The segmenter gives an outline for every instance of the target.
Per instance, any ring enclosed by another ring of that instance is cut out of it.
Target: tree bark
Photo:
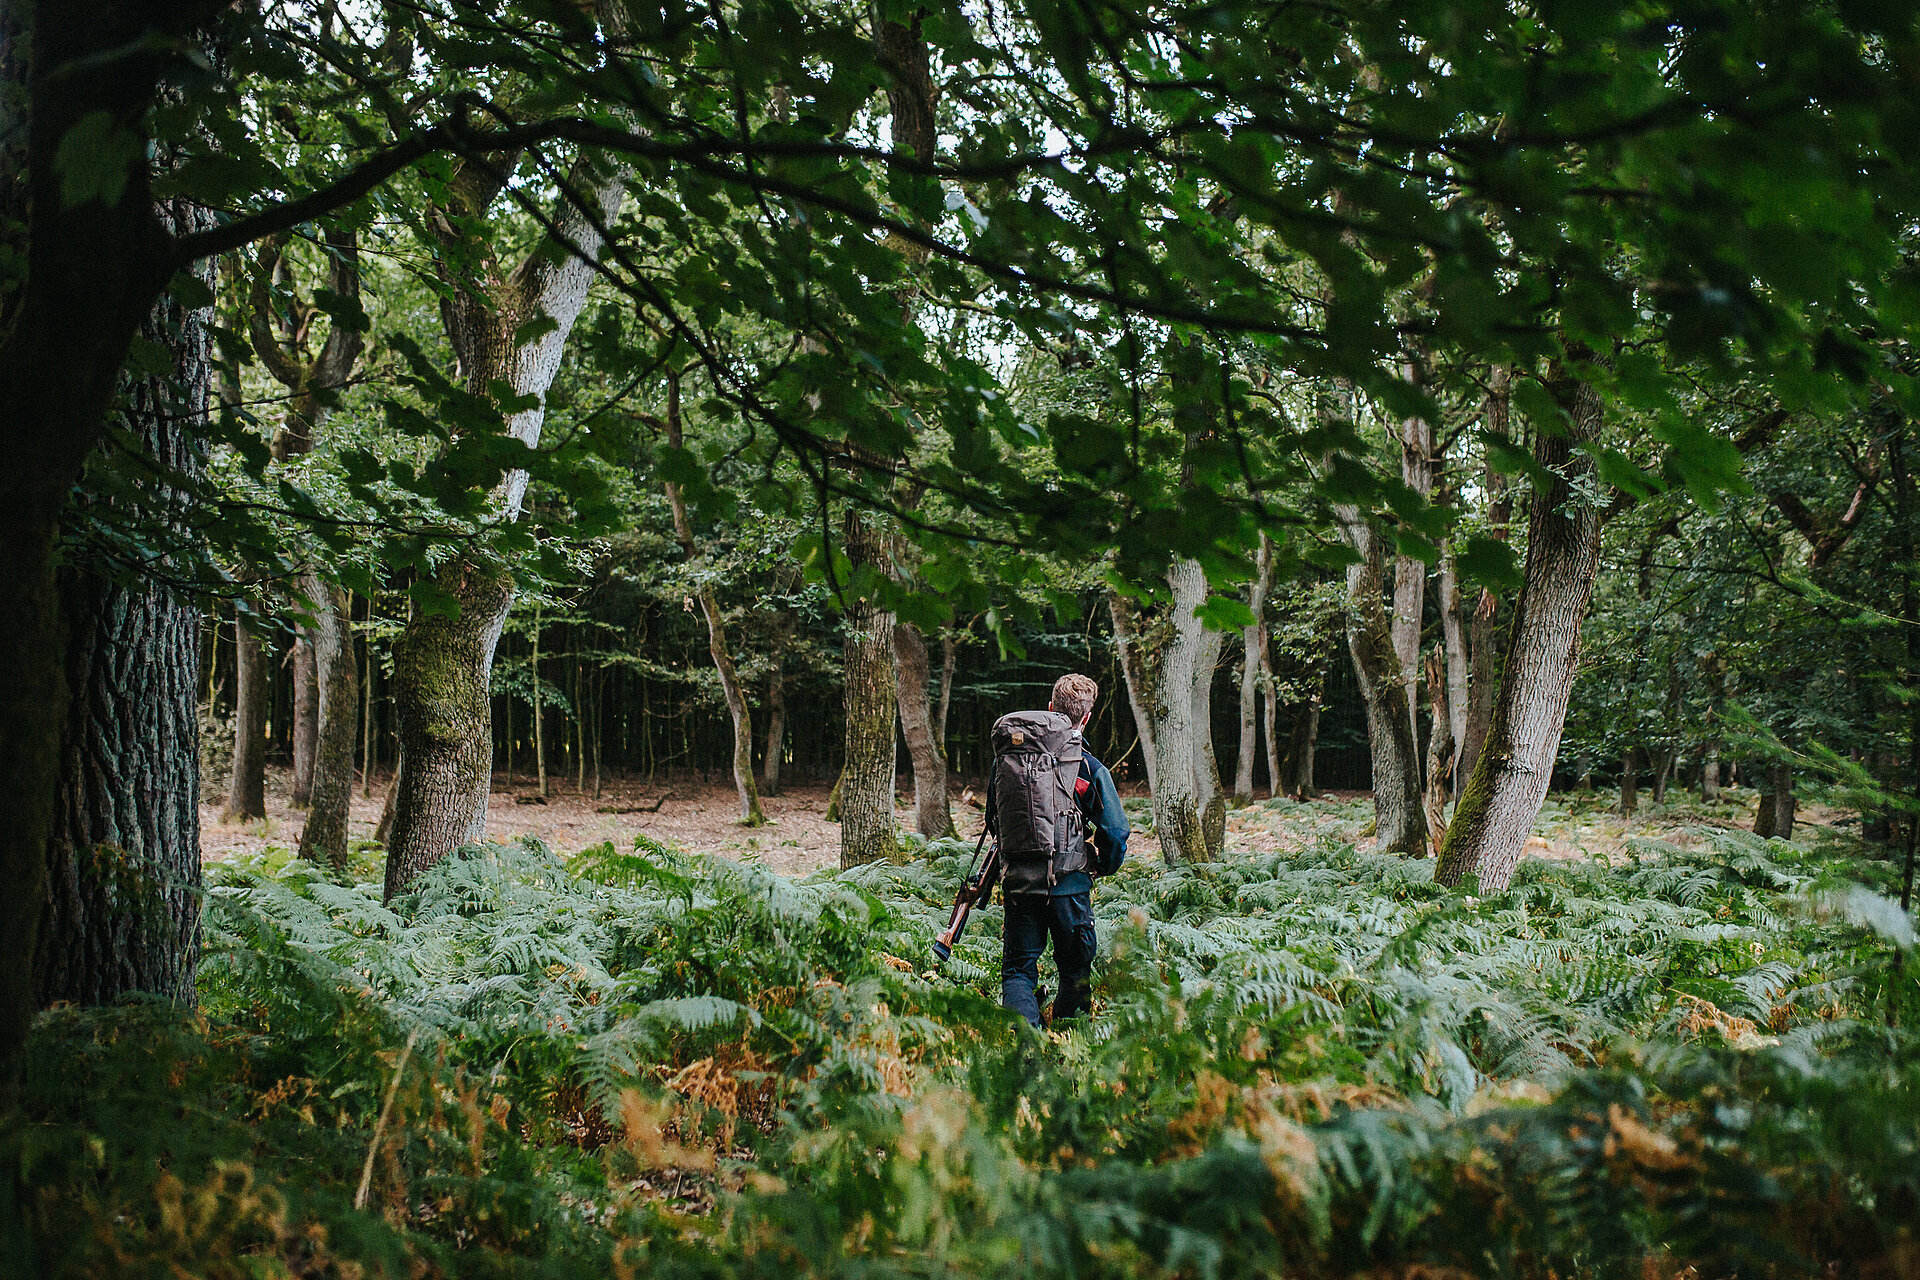
[[[1200,629],[1195,639],[1194,673],[1192,690],[1195,782],[1207,858],[1218,858],[1224,847],[1227,799],[1220,775],[1213,739],[1212,712],[1212,686],[1225,638],[1222,632],[1206,627],[1194,618]]]
[[[0,785],[11,807],[0,842],[0,880],[8,886],[0,912],[0,1070],[0,1110],[11,1100],[35,1002],[32,978],[70,699],[63,663],[68,637],[56,577],[59,522],[87,459],[102,437],[131,342],[178,266],[152,198],[145,124],[164,67],[178,41],[217,10],[211,1],[160,6],[128,0],[102,0],[88,5],[35,4],[25,30],[27,57],[14,43],[22,27],[7,27],[8,47],[0,61],[6,92],[24,102],[24,147],[18,130],[0,146],[0,185],[24,194],[24,254],[11,314],[0,335],[0,451],[9,465],[0,474],[0,591],[10,615],[0,631]],[[101,160],[119,194],[68,202],[59,151],[74,129],[91,119],[106,121],[134,143]],[[110,65],[112,74],[26,76],[27,69]],[[22,16],[12,8],[0,16],[0,28]]]
[[[269,697],[267,663],[264,649],[253,624],[241,615],[236,618],[235,738],[227,800],[221,819],[224,824],[254,821],[265,817],[264,783],[267,707]]]
[[[435,582],[454,614],[414,606],[394,648],[393,692],[404,766],[399,772],[386,879],[387,898],[402,891],[418,873],[485,833],[491,774],[490,678],[492,659],[514,595],[509,569],[483,551],[444,562]],[[568,335],[586,299],[595,272],[590,260],[602,247],[598,227],[614,220],[624,199],[626,171],[583,156],[573,164],[567,185],[592,208],[583,211],[564,195],[549,233],[506,279],[500,279],[489,246],[475,246],[459,234],[457,217],[439,210],[432,216],[448,246],[439,263],[451,287],[443,305],[443,318],[467,390],[492,402],[501,383],[520,401],[533,403],[505,414],[505,433],[529,446],[537,445],[544,422],[545,395],[559,369]],[[450,187],[467,214],[483,212],[499,180],[461,166]],[[517,518],[528,481],[526,471],[509,471],[493,497],[502,520]]]
[[[1197,695],[1198,674],[1204,665],[1206,628],[1195,613],[1205,601],[1207,585],[1204,573],[1197,561],[1177,558],[1167,572],[1172,601],[1170,616],[1172,635],[1163,653],[1146,701],[1155,744],[1152,801],[1156,830],[1166,862],[1203,862],[1211,860],[1216,850],[1210,843],[1206,809],[1210,800],[1203,786],[1204,763],[1194,714],[1201,709]]]
[[[1418,685],[1421,672],[1420,640],[1424,624],[1424,607],[1428,565],[1417,557],[1396,553],[1394,560],[1392,635],[1394,652],[1400,664],[1407,693],[1410,724],[1418,768],[1419,730],[1417,716]],[[1401,467],[1403,483],[1425,501],[1432,496],[1437,472],[1432,425],[1423,418],[1411,416],[1400,423]],[[1403,363],[1403,373],[1408,383],[1417,386],[1424,382],[1425,372],[1419,357],[1411,356]]]
[[[71,692],[33,973],[37,1003],[103,1004],[135,991],[187,1005],[195,1004],[201,886],[197,701],[201,618],[197,604],[161,584],[126,585],[84,566],[61,572],[62,608],[70,626],[65,678]],[[121,426],[163,472],[150,481],[144,498],[158,507],[136,517],[166,526],[161,536],[183,540],[191,496],[171,479],[199,477],[212,377],[206,312],[162,300],[143,327],[143,337],[173,354],[173,368],[165,375],[137,380],[128,389]],[[163,218],[178,231],[211,224],[211,216],[177,201],[163,207]]]
[[[850,600],[846,609],[843,660],[846,705],[845,762],[838,789],[842,869],[898,855],[894,813],[896,700],[892,614],[867,597]],[[882,564],[885,533],[849,510],[843,529],[848,559],[857,566]]]
[[[1442,550],[1439,580],[1439,603],[1444,651],[1445,703],[1448,715],[1447,730],[1452,750],[1444,763],[1455,799],[1464,784],[1459,772],[1469,721],[1472,682],[1460,586],[1456,570],[1453,542],[1449,540]]]
[[[1456,807],[1435,874],[1437,882],[1453,886],[1474,875],[1483,893],[1498,894],[1506,890],[1551,780],[1575,672],[1580,627],[1592,589],[1599,553],[1599,512],[1582,494],[1595,472],[1591,456],[1574,448],[1596,436],[1602,410],[1596,390],[1556,366],[1548,375],[1547,387],[1564,415],[1559,423],[1536,426],[1535,458],[1555,479],[1547,493],[1536,492],[1531,504],[1525,574],[1515,614],[1507,667],[1483,753]]]
[[[1273,583],[1273,550],[1271,540],[1262,532],[1257,558],[1256,577],[1251,587],[1249,605],[1255,621],[1242,631],[1243,659],[1239,691],[1239,739],[1233,800],[1236,807],[1252,804],[1254,763],[1258,749],[1256,705],[1261,672],[1269,665],[1264,656],[1266,647],[1265,605]],[[1269,792],[1277,786],[1277,774],[1269,771]],[[1268,726],[1268,743],[1271,750],[1272,727]]]
[[[1284,793],[1295,800],[1312,800],[1316,790],[1314,778],[1318,725],[1322,704],[1325,674],[1323,670],[1311,699],[1294,710],[1289,732],[1288,754],[1284,769]]]
[[[929,694],[930,662],[924,635],[912,623],[896,620],[893,629],[893,653],[899,721],[908,747],[914,774],[915,826],[918,833],[930,839],[951,835],[954,831],[949,801],[947,760],[935,727]]]
[[[309,810],[299,843],[299,856],[305,860],[344,871],[348,864],[348,821],[353,779],[353,755],[359,697],[358,668],[348,621],[350,607],[344,591],[311,573],[303,576],[302,590],[315,604],[312,637],[319,682],[318,730]]]
[[[1291,793],[1282,766],[1282,752],[1278,731],[1279,714],[1278,691],[1271,650],[1270,635],[1264,627],[1258,654],[1262,700],[1262,714],[1270,799]],[[1288,750],[1292,751],[1293,743],[1289,741]]]
[[[1142,754],[1143,765],[1150,793],[1158,793],[1157,753],[1155,743],[1155,721],[1151,706],[1153,699],[1153,683],[1146,655],[1142,650],[1138,627],[1138,616],[1131,602],[1112,589],[1107,594],[1116,648]]]
[[[1637,810],[1638,800],[1638,772],[1640,760],[1640,748],[1630,744],[1623,754],[1620,793],[1620,812],[1622,816],[1633,816]]]
[[[946,752],[948,714],[957,662],[958,643],[953,631],[949,629],[942,632],[942,663],[938,696],[933,719],[933,733],[944,757]]]
[[[290,782],[291,806],[305,809],[310,803],[315,758],[320,734],[320,680],[312,627],[303,624],[297,627],[291,653],[292,711],[292,772]]]
[[[1425,853],[1421,773],[1409,707],[1410,693],[1394,648],[1391,625],[1383,601],[1383,554],[1379,535],[1368,520],[1350,507],[1341,509],[1341,519],[1348,539],[1360,556],[1347,570],[1347,640],[1366,711],[1372,771],[1377,851],[1418,855]]]
[[[1425,661],[1432,727],[1428,747],[1424,804],[1427,837],[1437,851],[1444,837],[1446,822],[1446,808],[1453,791],[1450,775],[1453,747],[1446,683],[1439,652],[1429,652]]]
[[[1496,690],[1500,639],[1496,621],[1499,599],[1490,589],[1483,588],[1470,622],[1470,670],[1467,720],[1456,768],[1456,790],[1462,790],[1475,771],[1491,720]],[[1510,369],[1503,365],[1491,370],[1488,393],[1483,402],[1483,420],[1490,435],[1505,439],[1510,431]],[[1505,476],[1489,462],[1483,469],[1483,484],[1489,499],[1488,513],[1491,536],[1503,542],[1508,540],[1511,508]]]
[[[768,719],[762,769],[761,790],[767,796],[779,795],[781,777],[786,706],[784,668],[787,615],[783,612],[775,630],[768,674]]]
[[[536,763],[537,793],[542,800],[548,798],[548,780],[545,751],[543,692],[540,670],[540,651],[541,629],[539,616],[536,611],[531,638],[529,667],[531,676],[530,702],[531,708],[531,726],[534,742]]]

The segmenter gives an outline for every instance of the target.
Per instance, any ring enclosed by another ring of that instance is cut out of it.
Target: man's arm
[[[1096,853],[1093,869],[1096,876],[1112,875],[1124,864],[1131,829],[1110,771],[1095,758],[1085,754],[1083,761],[1087,767],[1081,781],[1085,787],[1076,787],[1077,797],[1091,832]]]

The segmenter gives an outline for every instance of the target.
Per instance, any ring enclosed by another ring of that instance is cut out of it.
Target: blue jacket
[[[1076,781],[1076,801],[1083,815],[1094,846],[1090,860],[1091,870],[1074,872],[1062,877],[1050,892],[1053,897],[1091,891],[1094,877],[1113,874],[1123,865],[1131,830],[1110,771],[1083,747],[1079,777]],[[987,797],[986,821],[990,830],[994,824],[996,804],[991,785]]]

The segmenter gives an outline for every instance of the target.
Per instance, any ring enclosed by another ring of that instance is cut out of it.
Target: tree
[[[1515,608],[1506,668],[1483,750],[1448,827],[1435,874],[1437,882],[1456,886],[1472,875],[1484,894],[1505,891],[1551,780],[1575,672],[1574,658],[1599,556],[1600,512],[1589,491],[1595,471],[1592,455],[1581,448],[1598,438],[1602,412],[1599,392],[1564,360],[1551,365],[1541,380],[1558,414],[1534,423],[1536,474],[1551,480],[1535,491],[1530,506],[1524,580]]]

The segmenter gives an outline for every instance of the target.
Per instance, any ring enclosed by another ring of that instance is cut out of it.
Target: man
[[[1055,1019],[1078,1017],[1089,1008],[1091,970],[1097,943],[1091,896],[1094,877],[1115,873],[1124,861],[1130,828],[1109,770],[1080,745],[1080,736],[1091,718],[1099,686],[1085,675],[1067,674],[1056,682],[1048,709],[1070,722],[1071,752],[1078,753],[1078,773],[1073,785],[1074,803],[1084,821],[1081,828],[1092,843],[1091,857],[1070,857],[1060,863],[1060,874],[1043,879],[1008,874],[1003,891],[1005,910],[1002,971],[1002,1003],[1037,1028],[1041,1023],[1041,998],[1037,991],[1038,961],[1051,939],[1061,987],[1055,1005]],[[996,788],[1001,771],[997,766],[987,797],[987,828],[1003,839]]]

